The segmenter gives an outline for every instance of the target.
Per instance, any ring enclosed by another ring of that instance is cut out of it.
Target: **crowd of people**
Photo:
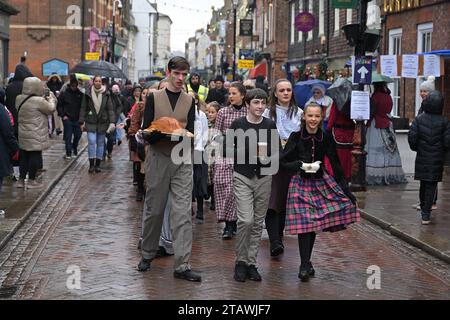
[[[209,210],[215,212],[215,220],[224,225],[222,236],[224,240],[236,238],[236,257],[234,280],[241,282],[248,280],[261,281],[257,260],[263,227],[268,231],[271,257],[280,256],[284,251],[283,235],[297,235],[300,257],[299,280],[306,281],[316,273],[311,261],[317,232],[340,232],[361,219],[356,199],[350,190],[352,163],[352,149],[355,124],[350,118],[350,99],[337,104],[322,85],[312,87],[313,97],[300,107],[295,102],[292,83],[286,79],[278,79],[270,88],[260,79],[256,82],[240,79],[228,84],[220,75],[205,86],[199,74],[191,73],[189,63],[183,57],[174,57],[169,61],[166,79],[148,86],[126,82],[123,87],[117,83],[110,84],[98,75],[87,82],[72,74],[65,84],[58,75],[51,75],[46,83],[33,76],[24,62],[17,65],[13,79],[6,89],[5,107],[0,106],[0,191],[4,177],[13,176],[19,166],[16,188],[42,188],[38,176],[43,167],[42,152],[49,147],[49,137],[63,133],[65,148],[64,160],[78,155],[78,147],[83,132],[87,132],[89,167],[89,174],[100,174],[103,160],[113,159],[113,147],[127,141],[133,170],[132,182],[138,203],[144,201],[142,227],[138,246],[143,256],[137,267],[139,271],[148,271],[154,258],[174,255],[174,277],[190,281],[201,281],[200,274],[192,270],[190,263],[193,223],[204,223],[204,201],[209,201]],[[424,98],[421,115],[413,122],[409,137],[411,148],[417,152],[416,179],[421,180],[420,206],[423,224],[429,224],[432,207],[437,195],[437,182],[442,180],[444,150],[450,149],[450,125],[442,115],[443,99],[439,92],[430,90]],[[370,102],[373,108],[367,127],[367,181],[370,185],[406,183],[389,113],[392,109],[392,99],[385,83],[377,83]],[[178,131],[166,132],[156,125],[167,119],[178,126]]]

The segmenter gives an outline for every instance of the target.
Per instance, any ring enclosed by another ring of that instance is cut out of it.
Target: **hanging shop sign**
[[[314,27],[315,23],[315,18],[311,13],[307,12],[300,12],[295,18],[295,26],[297,31],[300,32],[307,32],[311,31]]]
[[[335,8],[356,8],[357,6],[357,0],[333,0],[332,3],[332,7]]]
[[[253,34],[253,20],[251,19],[241,19],[240,22],[240,36],[252,36]]]

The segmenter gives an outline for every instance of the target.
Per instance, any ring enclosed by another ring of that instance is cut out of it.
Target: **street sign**
[[[357,4],[357,0],[332,0],[332,7],[335,8],[348,8],[348,9],[352,8],[356,8]]]
[[[254,50],[248,49],[240,49],[239,52],[238,68],[241,69],[250,69],[254,68],[255,64],[254,57]]]
[[[362,56],[360,57],[356,57],[354,65],[353,73],[354,77],[354,83],[359,84],[369,84],[369,86],[372,82],[372,56]]]
[[[315,22],[315,18],[311,13],[307,12],[300,12],[295,18],[295,26],[297,31],[300,32],[307,32],[311,31],[314,27]]]
[[[52,74],[57,74],[61,76],[67,76],[69,73],[69,64],[66,62],[59,59],[54,59],[47,61],[42,64],[42,72],[43,76],[48,76]]]
[[[253,20],[251,19],[241,19],[240,22],[240,36],[252,36],[253,34]]]
[[[85,60],[90,61],[99,61],[100,59],[100,53],[98,52],[86,52],[85,55]]]
[[[238,69],[253,69],[255,66],[255,61],[253,60],[238,60]]]

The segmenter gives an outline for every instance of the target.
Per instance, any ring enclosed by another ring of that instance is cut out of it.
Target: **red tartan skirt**
[[[325,173],[322,179],[304,179],[297,175],[293,176],[290,183],[288,194],[285,232],[292,235],[312,232],[329,231],[333,232],[345,229],[347,225],[360,221],[360,212],[356,205],[353,205],[349,198],[345,195],[341,188],[334,179],[334,178]]]

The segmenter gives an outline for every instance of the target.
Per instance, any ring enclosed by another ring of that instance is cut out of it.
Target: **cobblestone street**
[[[450,299],[450,278],[449,265],[405,243],[367,221],[351,227],[348,231],[334,234],[319,234],[313,260],[317,275],[307,283],[301,283],[298,278],[299,257],[296,237],[287,237],[285,241],[286,251],[278,260],[270,257],[267,238],[264,233],[259,256],[259,268],[263,278],[261,283],[250,282],[240,283],[233,280],[234,260],[234,241],[223,241],[221,237],[222,225],[216,223],[215,214],[206,212],[206,222],[202,225],[194,225],[194,236],[192,260],[193,269],[200,272],[203,278],[202,283],[191,283],[173,278],[173,256],[154,260],[150,272],[140,273],[135,269],[140,258],[137,245],[141,224],[142,204],[135,202],[133,188],[131,184],[131,168],[126,145],[116,149],[113,160],[106,162],[102,174],[88,175],[87,156],[83,154],[0,252],[0,298],[7,299],[184,299],[188,300],[231,299],[405,299]],[[367,269],[371,266],[378,266],[381,270],[381,289],[369,290],[367,284],[369,276]],[[81,290],[71,290],[66,287],[72,265],[81,269]]]

